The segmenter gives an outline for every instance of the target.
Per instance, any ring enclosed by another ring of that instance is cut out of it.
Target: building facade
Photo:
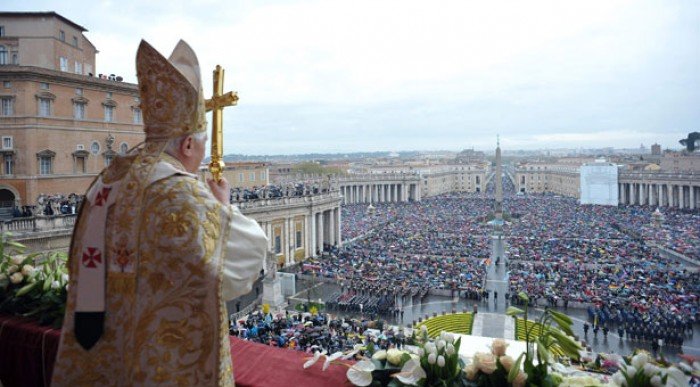
[[[54,195],[83,194],[94,177],[118,154],[123,153],[144,140],[138,89],[137,85],[93,76],[95,69],[95,48],[84,36],[85,29],[54,12],[22,13],[2,12],[0,16],[0,127],[1,145],[0,205],[6,208],[15,205],[34,205],[39,194]]]
[[[262,162],[226,162],[222,175],[229,183],[232,188],[250,189],[254,187],[262,187],[270,184],[269,177],[269,164]],[[200,178],[203,182],[208,174],[208,167],[202,167],[200,171]]]
[[[692,209],[700,209],[700,169],[696,169],[700,154],[666,153],[660,160],[660,168],[652,164],[636,169],[628,164],[618,165],[619,170],[617,176],[617,203],[624,205],[643,205]],[[580,160],[574,162],[529,162],[519,164],[516,168],[516,188],[523,193],[551,193],[581,199],[581,167],[576,165]]]
[[[406,173],[389,173],[385,174],[353,174],[339,177],[332,183],[337,185],[342,197],[342,204],[377,203],[421,201],[420,179],[419,175]]]

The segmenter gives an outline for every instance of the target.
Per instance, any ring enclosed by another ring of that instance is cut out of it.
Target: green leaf
[[[561,330],[568,335],[569,335],[573,336],[573,332],[571,329],[571,325],[570,320],[567,315],[566,317],[564,314],[565,319],[561,317],[561,314],[553,314],[552,312],[551,317],[556,323]]]
[[[507,308],[506,315],[510,316],[514,316],[524,314],[525,312],[525,311],[519,308],[512,306],[510,306]]]
[[[529,298],[527,294],[526,293],[521,291],[521,292],[518,293],[518,297],[522,300],[526,302],[529,302]]]
[[[16,297],[20,297],[28,293],[36,287],[41,282],[33,282],[33,283],[26,285],[18,290],[16,294]]]
[[[549,352],[547,348],[538,337],[535,339],[535,343],[537,346],[537,352],[539,357],[540,363],[540,364],[545,363],[545,364],[549,362]]]
[[[551,309],[547,309],[552,316],[557,317],[564,321],[569,325],[573,324],[573,321],[569,316],[562,312],[555,310]]]
[[[520,370],[521,364],[523,360],[525,354],[521,352],[521,355],[517,358],[508,374],[508,378],[507,379],[509,383],[512,383],[513,381],[517,376]]]

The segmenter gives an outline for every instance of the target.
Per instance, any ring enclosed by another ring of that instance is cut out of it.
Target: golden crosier
[[[206,111],[212,111],[211,161],[209,165],[209,169],[213,176],[214,180],[218,181],[221,180],[221,174],[225,166],[223,159],[223,108],[229,106],[236,106],[238,99],[237,93],[233,92],[223,93],[224,71],[218,64],[213,73],[213,95],[211,99],[206,100],[205,105]]]

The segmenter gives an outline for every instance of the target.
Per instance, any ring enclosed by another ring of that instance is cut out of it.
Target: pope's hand
[[[218,201],[225,205],[230,205],[230,185],[226,179],[222,177],[218,182],[213,179],[207,179],[207,182],[213,194]]]

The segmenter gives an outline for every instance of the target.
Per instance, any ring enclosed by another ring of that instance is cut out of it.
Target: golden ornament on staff
[[[209,166],[209,170],[216,181],[221,180],[221,174],[225,166],[223,159],[223,108],[229,106],[236,106],[238,99],[237,92],[229,92],[223,95],[224,71],[218,64],[213,72],[213,93],[212,98],[205,101],[206,112],[212,111],[211,159]]]

